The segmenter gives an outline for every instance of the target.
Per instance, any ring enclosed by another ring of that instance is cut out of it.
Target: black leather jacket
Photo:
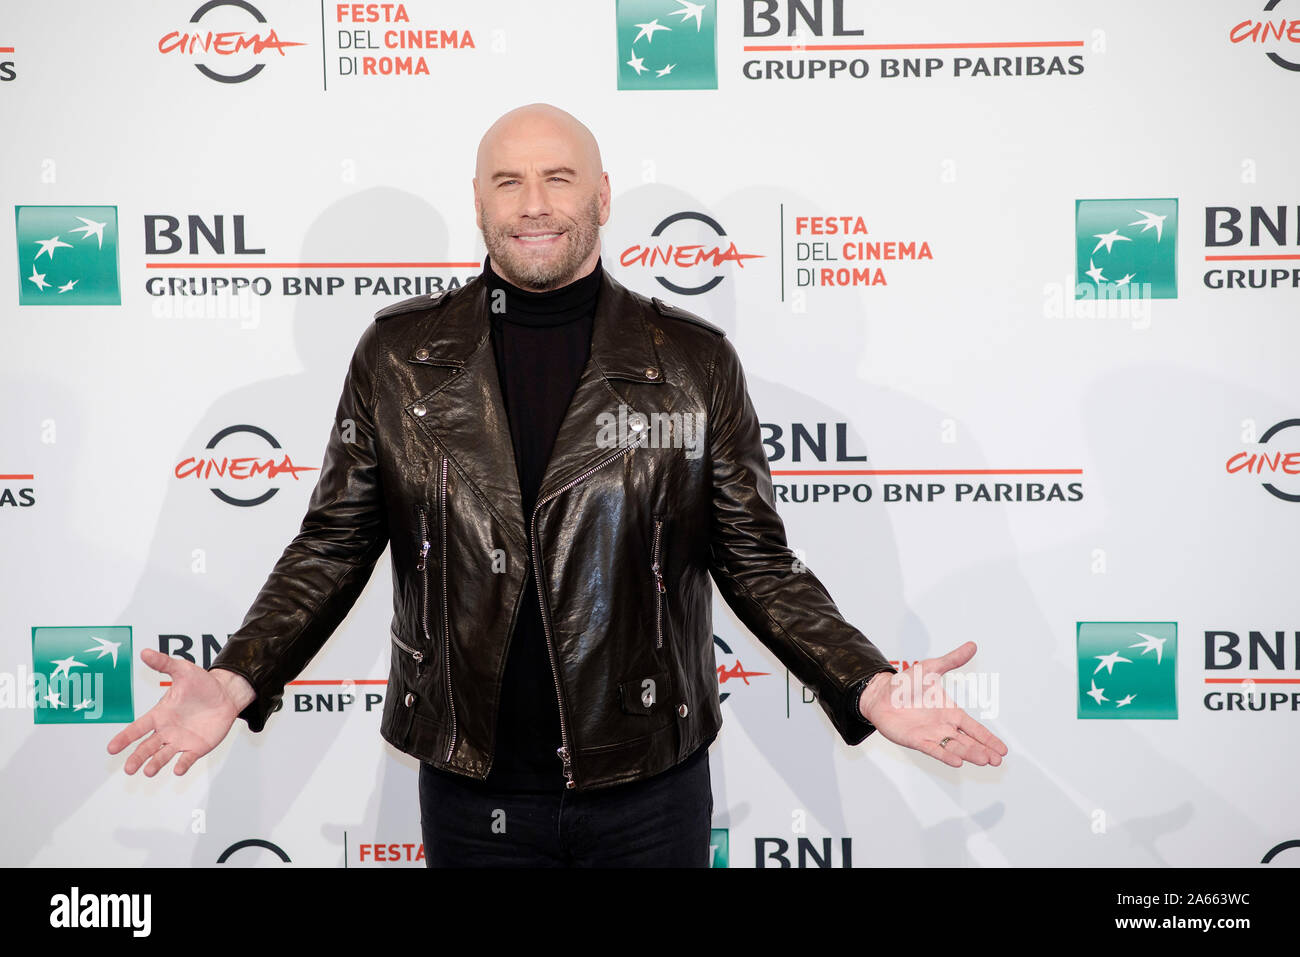
[[[480,780],[489,774],[508,638],[522,601],[540,601],[560,713],[562,746],[555,767],[571,789],[597,788],[662,773],[714,737],[722,724],[713,637],[710,574],[738,618],[811,690],[846,743],[857,744],[875,729],[857,713],[857,697],[872,674],[896,670],[866,637],[843,619],[824,586],[788,549],[755,416],[737,352],[719,328],[684,310],[630,291],[603,270],[589,359],[561,427],[532,514],[522,514],[516,466],[489,333],[488,292],[479,277],[445,294],[413,298],[383,309],[363,332],[352,356],[319,478],[298,536],[287,546],[240,626],[210,665],[240,673],[258,694],[240,716],[257,732],[280,706],[285,684],[300,673],[352,607],[386,546],[391,545],[394,614],[390,625],[391,664],[380,734],[396,748],[423,761]],[[529,557],[538,569],[536,591],[522,592]]]

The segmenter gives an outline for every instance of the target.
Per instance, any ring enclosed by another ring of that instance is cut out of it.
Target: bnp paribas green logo
[[[729,868],[729,830],[725,828],[711,828],[710,841],[710,868]]]
[[[16,206],[16,229],[21,305],[120,305],[117,212],[116,206]]]
[[[1078,688],[1078,718],[1122,719],[1126,718],[1169,719],[1177,718],[1176,678],[1177,626],[1176,622],[1078,622],[1077,627]]]
[[[616,24],[618,55],[618,90],[717,89],[716,46],[716,0],[695,3],[688,0],[616,0]]]
[[[1171,299],[1177,297],[1176,267],[1177,199],[1076,200],[1076,299],[1124,298]]]
[[[35,724],[70,723],[127,723],[134,720],[131,674],[132,662],[131,628],[127,626],[101,627],[33,627],[33,671],[35,686]]]

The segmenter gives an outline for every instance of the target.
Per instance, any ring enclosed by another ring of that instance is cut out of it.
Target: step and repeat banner
[[[1300,526],[1300,132],[1300,1],[891,3],[862,0],[524,0],[51,2],[7,5],[0,17],[4,221],[0,226],[0,750],[3,865],[422,867],[416,762],[381,740],[392,586],[386,554],[348,616],[258,735],[243,724],[186,775],[127,776],[107,741],[162,697],[165,678],[140,660],[146,647],[205,665],[239,624],[307,508],[352,348],[376,311],[405,297],[457,287],[482,270],[471,185],[478,139],[502,112],[538,100],[569,110],[595,132],[613,190],[601,261],[620,282],[722,325],[742,355],[790,545],[827,586],[843,612],[902,669],[973,639],[979,650],[949,692],[1010,747],[1002,767],[951,767],[874,735],[858,748],[843,744],[809,693],[715,596],[714,639],[724,726],[712,749],[715,867],[1298,865],[1300,773],[1293,758],[1300,711],[1300,608],[1294,548]]]

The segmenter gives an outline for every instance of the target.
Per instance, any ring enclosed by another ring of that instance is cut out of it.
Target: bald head
[[[475,177],[481,185],[485,185],[493,174],[520,156],[551,152],[557,156],[564,155],[582,164],[581,172],[595,180],[604,169],[596,139],[589,129],[570,113],[547,103],[532,103],[510,110],[495,121],[481,137],[477,153]]]
[[[608,220],[610,191],[597,142],[591,131],[571,114],[550,104],[532,103],[506,112],[489,127],[479,143],[473,184],[478,225],[482,230],[492,269],[513,284],[536,292],[560,287],[591,273],[600,257],[599,227]]]

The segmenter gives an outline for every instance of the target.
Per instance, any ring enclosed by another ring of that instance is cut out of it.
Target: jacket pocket
[[[619,696],[622,709],[627,714],[647,716],[654,716],[662,714],[670,708],[671,699],[668,672],[661,671],[619,683]]]
[[[416,676],[419,677],[421,668],[424,658],[424,653],[418,649],[412,647],[401,640],[393,629],[390,626],[390,637],[393,643],[413,658],[416,663]]]
[[[654,519],[652,546],[651,568],[655,592],[655,649],[662,649],[663,643],[666,595],[667,591],[664,582],[662,562],[662,544],[664,520],[657,515]]]

